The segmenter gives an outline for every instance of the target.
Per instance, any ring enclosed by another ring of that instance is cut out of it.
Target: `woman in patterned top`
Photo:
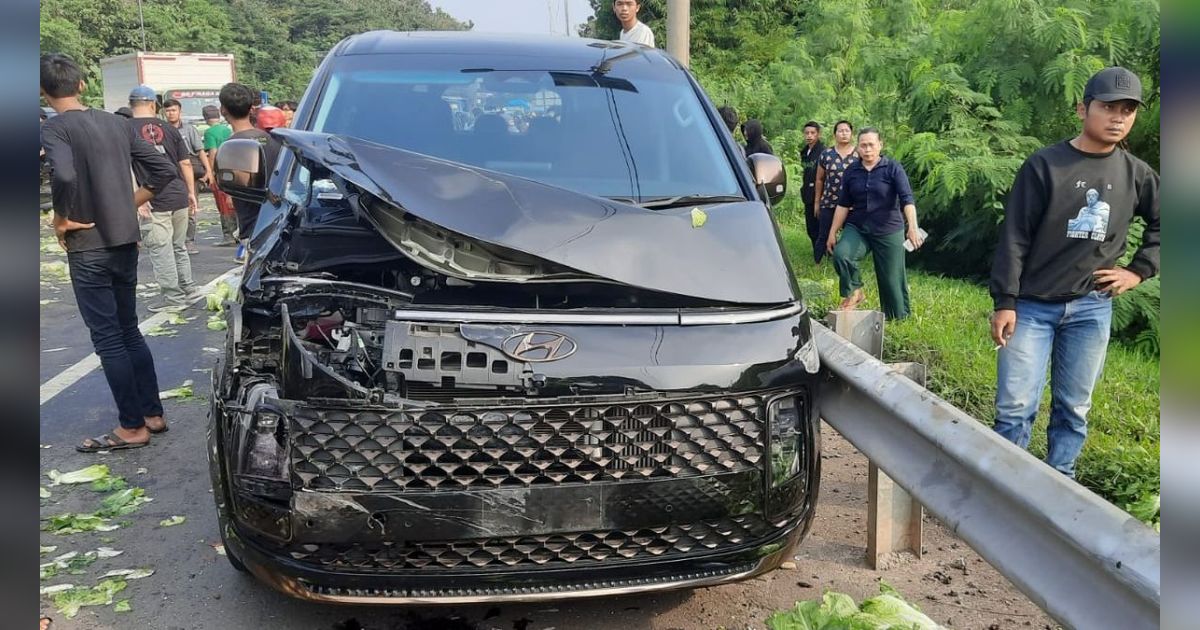
[[[820,231],[818,243],[824,244],[827,240],[841,188],[843,174],[848,167],[859,159],[853,140],[853,126],[849,121],[841,120],[836,123],[834,129],[836,144],[823,152],[818,159],[814,196],[818,201],[815,213],[820,223]],[[824,247],[817,247],[814,255],[818,264],[825,253]]]

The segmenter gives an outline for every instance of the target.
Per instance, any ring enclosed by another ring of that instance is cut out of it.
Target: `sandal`
[[[855,310],[859,304],[865,301],[865,293],[860,289],[856,289],[853,293],[842,300],[838,310]]]
[[[152,434],[158,434],[165,433],[169,431],[169,427],[164,417],[163,423],[161,427],[157,429],[153,428],[147,422],[145,425],[148,431]]]
[[[117,435],[113,430],[108,433],[101,436],[86,439],[84,444],[80,444],[75,447],[78,452],[87,453],[93,453],[101,451],[111,451],[140,448],[148,445],[150,441],[144,442],[129,442]]]

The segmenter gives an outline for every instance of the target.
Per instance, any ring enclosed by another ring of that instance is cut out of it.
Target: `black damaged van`
[[[296,598],[347,603],[452,603],[569,598],[720,584],[763,574],[788,558],[813,521],[820,464],[815,395],[818,360],[806,312],[768,207],[784,193],[784,168],[773,155],[742,157],[711,103],[689,72],[662,51],[615,42],[452,33],[369,32],[339,42],[320,66],[295,116],[295,128],[272,132],[284,145],[277,164],[265,165],[254,141],[227,141],[219,151],[217,171],[227,193],[263,204],[238,296],[227,308],[228,340],[214,377],[208,449],[221,530],[230,563]]]

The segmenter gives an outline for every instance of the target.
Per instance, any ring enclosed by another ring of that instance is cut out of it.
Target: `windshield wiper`
[[[647,199],[633,204],[643,208],[652,209],[663,209],[689,205],[747,201],[744,197],[732,195],[703,195],[693,194],[668,197]]]

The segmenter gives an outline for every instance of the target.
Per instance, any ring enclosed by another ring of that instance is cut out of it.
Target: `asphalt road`
[[[124,552],[120,556],[99,560],[77,575],[59,575],[41,583],[94,586],[102,574],[112,569],[151,568],[153,576],[132,581],[115,599],[129,599],[130,612],[115,612],[113,606],[86,606],[71,620],[56,610],[51,596],[42,597],[42,613],[54,618],[53,629],[110,628],[190,629],[287,628],[322,630],[502,630],[763,628],[770,611],[790,608],[797,599],[817,598],[826,588],[846,592],[860,600],[877,592],[880,578],[898,588],[939,623],[956,628],[1044,628],[1050,620],[969,549],[932,520],[927,525],[926,554],[882,573],[866,569],[863,559],[866,461],[827,427],[823,430],[826,456],[821,500],[815,529],[797,551],[796,566],[744,583],[695,591],[547,604],[413,608],[329,606],[292,600],[235,571],[214,547],[219,541],[204,449],[209,373],[225,333],[207,330],[202,303],[182,313],[191,320],[173,328],[174,336],[148,336],[161,388],[173,388],[190,379],[194,381],[196,399],[164,401],[171,430],[145,448],[100,455],[78,454],[72,447],[84,437],[102,434],[115,425],[115,411],[101,370],[92,370],[41,406],[41,472],[73,470],[101,462],[154,500],[117,522],[122,526],[115,531],[41,536],[41,544],[58,546],[41,561],[69,551],[85,552],[104,545]],[[45,382],[91,354],[91,345],[74,304],[67,279],[44,281],[41,325],[41,383]],[[205,283],[234,267],[232,248],[213,247],[221,236],[210,197],[202,196],[200,254],[192,257],[197,283]],[[84,485],[57,486],[42,504],[42,518],[69,512],[94,512],[103,496]],[[52,263],[65,258],[46,247],[41,261]],[[160,520],[183,515],[183,524],[162,528]],[[141,282],[152,282],[148,261],[142,261]]]

